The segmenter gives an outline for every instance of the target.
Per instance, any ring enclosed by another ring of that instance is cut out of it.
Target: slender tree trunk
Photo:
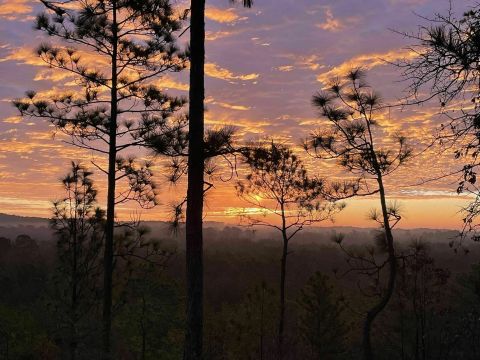
[[[118,50],[117,45],[117,12],[116,1],[112,1],[113,10],[112,33],[113,39],[111,77],[112,77],[111,90],[111,115],[109,133],[108,179],[107,208],[105,234],[104,264],[103,315],[103,360],[109,360],[113,359],[112,354],[111,335],[112,321],[112,304],[113,282],[114,233],[115,201],[116,169],[116,160],[117,150],[116,146],[118,105],[117,100],[117,54]]]
[[[427,353],[426,334],[425,336],[426,328],[426,320],[427,312],[426,314],[427,306],[426,299],[427,299],[426,276],[425,271],[426,273],[426,265],[423,259],[422,261],[422,273],[421,288],[420,295],[422,303],[421,312],[421,333],[422,355],[423,360],[427,359]]]
[[[142,341],[141,360],[146,360],[146,330],[144,322],[146,321],[146,309],[145,298],[146,297],[142,296],[142,316],[141,325]]]
[[[282,359],[284,354],[284,333],[285,311],[285,296],[286,290],[285,286],[286,274],[286,270],[288,250],[288,239],[285,230],[282,232],[283,238],[283,246],[281,262],[280,290],[280,306],[278,334],[278,355],[279,359]]]
[[[400,317],[401,335],[401,359],[404,360],[405,360],[405,349],[404,330],[404,315],[403,308],[401,308],[400,311]]]
[[[204,100],[205,96],[204,83],[205,43],[205,0],[191,0],[190,57],[189,121],[188,187],[187,192],[186,229],[186,260],[187,292],[187,313],[184,356],[184,360],[197,360],[202,359],[203,331],[203,239],[202,226],[204,187]]]
[[[70,345],[70,360],[76,360],[77,342],[77,333],[76,329],[77,315],[77,296],[78,278],[77,274],[78,262],[78,249],[77,226],[77,211],[75,208],[75,215],[72,234],[73,242],[73,258],[72,281],[71,306],[71,337],[69,347]]]
[[[389,277],[386,291],[380,300],[372,309],[368,311],[364,324],[363,333],[363,340],[364,360],[374,360],[374,355],[371,343],[371,332],[373,324],[376,318],[383,310],[391,299],[394,289],[396,277],[396,272],[397,268],[396,263],[396,258],[392,230],[389,222],[385,191],[383,184],[383,179],[381,174],[379,174],[377,179],[379,186],[379,191],[382,211],[384,226],[386,245],[387,243],[388,259]]]
[[[418,267],[418,256],[416,253],[415,258],[415,269],[416,267],[414,278],[414,290],[412,300],[415,319],[415,360],[419,360],[420,359],[419,352],[419,317],[418,312],[417,293]]]
[[[262,288],[261,305],[260,332],[260,360],[263,360],[264,358],[263,354],[264,332],[264,306],[265,288],[263,282],[262,284]]]

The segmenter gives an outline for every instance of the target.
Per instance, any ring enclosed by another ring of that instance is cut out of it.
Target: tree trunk
[[[263,346],[264,340],[264,306],[265,288],[263,282],[262,284],[261,306],[260,323],[260,360],[264,359],[263,352],[264,344]]]
[[[284,343],[284,333],[285,311],[285,295],[286,291],[285,286],[286,274],[286,270],[288,250],[288,239],[285,232],[283,232],[283,246],[281,262],[280,290],[280,307],[278,335],[278,355],[279,359],[283,359],[284,351],[283,347]]]
[[[202,228],[204,180],[204,100],[205,96],[204,83],[205,43],[205,0],[191,0],[190,55],[190,79],[189,102],[189,144],[188,167],[188,179],[186,221],[186,242],[187,312],[184,356],[184,360],[197,360],[202,359],[203,325],[203,237]]]
[[[70,351],[70,360],[76,360],[77,344],[77,332],[76,328],[77,318],[77,296],[78,278],[77,274],[78,268],[78,248],[77,225],[77,211],[75,208],[75,213],[74,222],[72,226],[73,257],[72,280],[71,307],[71,326]]]
[[[367,313],[366,319],[364,323],[363,336],[363,340],[364,360],[374,360],[374,355],[371,343],[371,332],[373,323],[378,315],[382,312],[390,300],[394,290],[396,275],[396,258],[393,240],[392,230],[389,222],[385,191],[383,184],[383,179],[380,173],[377,180],[379,185],[379,191],[382,211],[384,226],[386,245],[387,243],[388,259],[389,277],[386,292],[377,304],[370,310]]]
[[[112,354],[111,338],[112,316],[113,271],[114,245],[114,228],[115,206],[116,165],[116,157],[117,117],[118,113],[117,104],[117,40],[116,1],[112,1],[113,10],[112,33],[113,39],[111,77],[112,75],[111,94],[111,115],[109,133],[108,179],[107,206],[105,233],[104,263],[103,314],[103,360],[109,360],[113,359]]]
[[[142,312],[141,327],[142,345],[141,354],[141,358],[142,360],[146,360],[146,330],[145,326],[146,316],[146,307],[145,298],[146,297],[142,296]]]

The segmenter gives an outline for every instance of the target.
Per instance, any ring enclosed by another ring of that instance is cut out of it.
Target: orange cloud
[[[163,89],[174,89],[184,91],[188,91],[189,89],[189,85],[178,81],[168,76],[164,76],[153,83]]]
[[[205,14],[206,18],[207,18],[214,21],[222,23],[229,23],[234,22],[240,19],[240,17],[235,13],[233,9],[221,9],[214,7],[208,7],[206,10]]]
[[[315,54],[308,55],[292,54],[286,54],[281,56],[289,59],[294,62],[291,64],[276,67],[273,69],[283,72],[288,72],[292,71],[296,69],[307,70],[312,70],[314,71],[324,67],[325,66],[320,64],[320,57]]]
[[[292,65],[283,65],[285,66],[281,66],[275,67],[275,69],[280,71],[283,72],[289,72],[294,70],[294,66]]]
[[[24,64],[36,66],[45,66],[45,62],[36,55],[33,49],[26,47],[16,48],[11,50],[9,54],[2,58],[0,58],[0,63],[8,61],[15,61],[20,64]]]
[[[205,73],[209,76],[215,78],[226,80],[244,80],[244,81],[257,79],[260,75],[256,73],[236,75],[229,70],[221,67],[216,64],[212,63],[205,63]]]
[[[31,0],[14,0],[16,1],[3,0],[0,4],[0,17],[9,20],[16,20],[20,18],[20,16],[31,13],[33,9],[31,5]]]
[[[218,31],[214,32],[210,31],[207,31],[206,34],[206,40],[209,41],[213,41],[217,40],[222,39],[231,35],[233,33],[229,31]]]
[[[345,24],[343,23],[339,20],[335,18],[334,17],[332,10],[330,8],[326,8],[325,11],[325,21],[322,23],[316,24],[316,28],[317,27],[323,30],[334,32],[338,31],[344,28]]]
[[[236,105],[228,103],[223,102],[215,101],[213,97],[208,97],[205,102],[208,104],[217,105],[221,107],[226,108],[231,110],[235,110],[244,111],[250,110],[250,107],[245,106],[241,105]]]
[[[317,76],[318,81],[325,84],[331,79],[340,76],[345,75],[350,69],[361,67],[368,70],[378,66],[386,65],[389,62],[394,62],[403,59],[410,59],[415,57],[416,53],[412,51],[400,49],[397,49],[382,53],[362,54],[354,57],[344,62]]]
[[[14,116],[6,118],[2,121],[5,123],[13,124],[17,124],[21,122],[22,122],[22,118],[19,116]]]

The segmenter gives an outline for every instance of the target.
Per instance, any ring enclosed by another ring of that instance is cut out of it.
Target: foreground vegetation
[[[398,285],[391,301],[374,326],[372,340],[380,359],[478,359],[480,340],[477,335],[480,324],[480,267],[474,264],[480,253],[480,248],[472,246],[468,255],[463,252],[454,256],[448,242],[431,243],[446,234],[432,232],[424,235],[422,244],[411,238],[415,233],[401,235],[400,246],[411,255],[398,265]],[[278,313],[278,266],[282,251],[281,242],[268,233],[257,234],[254,241],[249,229],[216,227],[205,229],[207,248],[205,255],[206,297],[205,359],[275,359]],[[376,285],[353,273],[344,276],[343,272],[348,269],[343,252],[328,239],[319,240],[310,232],[292,246],[289,266],[286,321],[284,336],[286,359],[361,359],[361,331],[362,315],[376,299],[374,295],[358,292],[358,285],[371,292]],[[20,236],[12,240],[1,238],[2,251],[0,273],[0,318],[2,325],[1,357],[7,359],[61,359],[67,356],[70,336],[66,326],[66,318],[58,304],[58,249],[55,241],[36,241],[28,236]],[[114,350],[118,359],[180,359],[183,351],[184,303],[184,251],[176,238],[164,238],[161,242],[163,248],[172,250],[174,254],[167,267],[154,269],[145,267],[128,281],[120,280],[122,289],[115,292]],[[101,298],[94,296],[90,297],[92,308],[82,314],[81,322],[84,336],[78,339],[78,359],[95,359],[101,352],[101,334],[100,330]],[[367,232],[352,232],[344,239],[354,243],[373,242]]]

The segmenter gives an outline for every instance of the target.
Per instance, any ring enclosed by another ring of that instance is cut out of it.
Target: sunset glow
[[[304,155],[300,145],[302,140],[321,123],[310,103],[311,96],[326,85],[327,79],[341,75],[353,67],[361,66],[368,70],[368,81],[383,95],[384,102],[396,104],[405,94],[406,83],[401,81],[399,70],[388,63],[415,56],[407,48],[408,40],[392,30],[413,33],[424,20],[415,14],[426,15],[445,11],[449,5],[448,0],[377,0],[361,2],[353,0],[334,2],[303,0],[258,0],[252,9],[231,8],[226,0],[209,1],[207,14],[206,116],[207,126],[230,125],[237,127],[239,140],[255,140],[270,136],[295,146],[298,153]],[[53,133],[54,128],[44,121],[20,117],[11,101],[24,95],[29,88],[46,97],[69,88],[75,91],[76,85],[69,75],[49,68],[36,56],[34,49],[47,40],[40,32],[32,31],[33,19],[40,9],[39,2],[31,0],[0,0],[0,142],[0,212],[19,215],[49,217],[51,213],[51,201],[62,195],[58,180],[64,174],[71,160],[79,160],[88,166],[93,159],[100,164],[107,162],[101,156],[66,144],[63,135]],[[410,163],[387,182],[389,200],[399,200],[403,211],[402,228],[461,228],[461,211],[469,199],[455,194],[457,179],[453,177],[430,181],[460,166],[449,151],[440,155],[435,147],[423,152],[429,142],[432,132],[442,121],[436,101],[419,106],[391,110],[382,114],[382,127],[387,134],[402,132],[411,139],[416,155]],[[264,211],[237,199],[234,176],[230,182],[218,181],[208,193],[205,210],[206,220],[236,224],[240,222],[239,215],[263,215]],[[160,187],[160,205],[153,209],[141,211],[144,220],[169,220],[172,203],[183,197],[185,189],[184,182],[172,187],[166,180],[159,160],[154,170]],[[376,198],[348,200],[346,209],[335,218],[335,226],[376,226],[366,218],[368,210],[378,206]],[[171,94],[187,96],[188,90],[188,71],[176,75],[170,74],[155,82]],[[337,178],[342,175],[334,163],[324,163],[306,158],[309,170],[315,174]],[[128,219],[133,211],[139,211],[132,203],[117,209],[117,217]],[[105,203],[105,179],[99,175],[100,203]],[[461,13],[466,9],[467,1],[453,2],[454,9]],[[141,157],[149,154],[137,153]]]

